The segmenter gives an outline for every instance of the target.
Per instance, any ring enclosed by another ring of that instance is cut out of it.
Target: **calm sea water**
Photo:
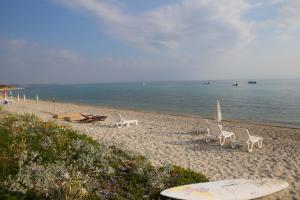
[[[21,96],[25,92],[27,97],[35,98],[37,93],[40,99],[51,100],[55,96],[57,101],[89,104],[94,105],[113,106],[138,109],[196,115],[207,117],[212,117],[215,109],[216,99],[219,98],[224,119],[247,120],[262,122],[270,122],[281,123],[300,126],[300,80],[258,80],[256,85],[250,85],[246,80],[238,81],[239,85],[237,88],[232,86],[233,81],[211,81],[210,85],[203,84],[203,81],[171,82],[123,83],[97,84],[63,85],[43,85],[27,86],[26,90],[19,91]]]

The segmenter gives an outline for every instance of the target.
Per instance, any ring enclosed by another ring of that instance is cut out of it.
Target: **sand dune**
[[[52,119],[52,113],[61,114],[69,112],[74,112],[95,114],[108,116],[107,121],[90,124],[75,123],[56,120],[60,123],[65,123],[101,142],[117,146],[125,150],[144,155],[151,160],[153,164],[158,165],[165,163],[171,163],[195,170],[203,173],[212,180],[216,180],[234,178],[260,178],[262,177],[283,179],[289,182],[290,186],[287,190],[262,199],[300,199],[300,129],[276,126],[239,122],[226,122],[221,123],[230,130],[232,126],[237,126],[248,128],[252,134],[264,137],[263,149],[255,149],[252,153],[248,153],[245,147],[239,147],[233,150],[228,143],[224,147],[219,146],[217,142],[205,143],[203,132],[197,135],[194,131],[200,127],[201,118],[190,117],[186,116],[177,116],[165,114],[101,107],[97,107],[64,103],[54,103],[41,101],[37,104],[35,101],[27,100],[26,103],[22,102],[17,102],[13,104],[4,106],[4,109],[10,112],[25,113],[34,113],[45,120]],[[127,119],[139,119],[139,125],[121,128],[120,129],[113,126],[118,112]]]

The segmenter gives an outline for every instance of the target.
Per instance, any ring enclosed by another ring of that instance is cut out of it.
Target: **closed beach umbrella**
[[[6,99],[6,91],[5,89],[3,95],[4,93],[4,99]]]
[[[56,112],[55,105],[55,103],[56,99],[54,95],[52,100],[54,107],[54,114]]]
[[[20,97],[18,92],[17,98],[18,102],[20,101]]]
[[[26,97],[24,93],[23,98],[24,103],[26,101]]]
[[[215,115],[215,120],[219,122],[222,121],[222,115],[219,101],[217,98],[216,112]]]
[[[37,93],[36,96],[36,103],[38,103],[39,99]]]
[[[10,97],[14,96],[12,94],[12,90],[10,90]]]

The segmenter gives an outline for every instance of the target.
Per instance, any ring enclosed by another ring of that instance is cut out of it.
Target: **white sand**
[[[40,101],[38,104],[28,99],[27,102],[16,102],[11,105],[5,105],[4,109],[10,112],[25,113],[33,113],[45,120],[52,119],[52,113],[76,112],[90,114],[105,115],[109,117],[103,122],[98,122],[91,124],[86,124],[71,122],[64,122],[57,120],[60,123],[66,123],[85,134],[90,136],[99,141],[146,156],[155,165],[160,165],[164,163],[169,163],[179,165],[203,173],[211,180],[217,180],[235,178],[276,178],[285,180],[289,182],[290,187],[284,191],[262,199],[300,199],[300,129],[258,124],[237,122],[223,122],[223,124],[228,130],[232,126],[240,126],[249,129],[252,134],[262,136],[264,139],[263,149],[259,149],[255,148],[254,152],[248,153],[245,147],[239,147],[233,150],[228,143],[224,147],[219,146],[217,142],[205,143],[204,134],[200,134],[196,135],[193,131],[199,127],[200,118],[155,113],[102,107],[98,107],[65,103],[55,103]],[[139,126],[134,126],[119,128],[110,126],[115,122],[117,113],[128,119],[139,119]]]

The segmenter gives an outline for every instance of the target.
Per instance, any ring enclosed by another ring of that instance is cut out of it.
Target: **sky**
[[[30,84],[35,83],[57,83],[61,84],[80,83],[146,81],[192,80],[257,79],[300,78],[300,0],[153,0],[149,1],[141,0],[1,0],[0,5],[0,83]]]

